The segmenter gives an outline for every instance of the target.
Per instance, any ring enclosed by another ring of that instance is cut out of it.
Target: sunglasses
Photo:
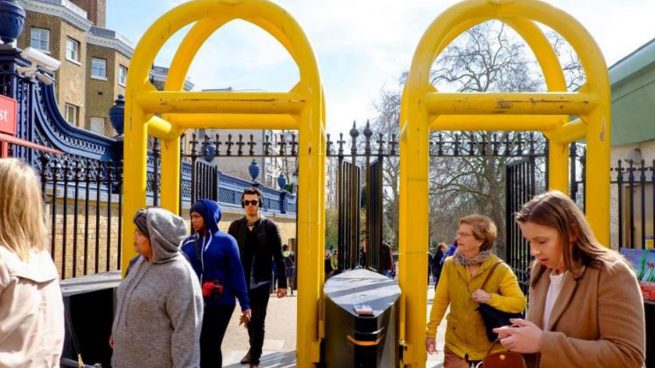
[[[257,206],[259,202],[258,200],[257,200],[244,200],[243,202],[244,206],[250,206],[248,205]]]

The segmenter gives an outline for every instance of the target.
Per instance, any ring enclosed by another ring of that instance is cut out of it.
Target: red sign
[[[12,135],[16,135],[17,117],[17,100],[1,95],[0,96],[0,133],[3,133]]]

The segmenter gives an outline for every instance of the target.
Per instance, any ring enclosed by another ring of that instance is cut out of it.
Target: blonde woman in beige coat
[[[508,350],[525,353],[531,367],[562,367],[573,368],[580,367],[635,368],[644,366],[645,352],[645,329],[643,301],[635,275],[620,255],[600,245],[594,236],[580,209],[565,195],[559,192],[551,191],[535,197],[517,213],[516,218],[524,237],[529,241],[531,253],[536,259],[532,269],[527,320],[513,320],[515,326],[496,329],[501,338],[501,342]]]
[[[0,366],[6,368],[46,368],[59,367],[64,337],[64,310],[57,271],[50,255],[46,250],[46,239],[47,233],[44,221],[40,186],[36,175],[29,166],[16,159],[0,159]]]

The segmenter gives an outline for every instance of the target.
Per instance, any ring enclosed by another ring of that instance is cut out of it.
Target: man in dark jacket
[[[239,301],[242,311],[242,319],[246,320],[250,318],[251,313],[245,278],[241,265],[239,251],[236,241],[232,236],[219,231],[218,226],[221,216],[220,206],[214,201],[206,199],[201,199],[191,206],[191,215],[192,235],[185,240],[182,245],[182,250],[186,255],[199,279],[205,304],[200,341],[200,367],[205,368],[222,367],[222,356],[220,348],[224,336],[235,307],[235,296]]]
[[[248,188],[243,193],[241,197],[242,206],[245,211],[245,216],[231,223],[228,233],[235,237],[239,246],[242,264],[248,286],[250,303],[252,310],[252,317],[248,325],[250,348],[246,356],[241,360],[241,364],[250,364],[250,367],[258,367],[261,355],[264,338],[266,311],[270,295],[269,291],[272,281],[272,275],[271,271],[274,264],[278,275],[285,275],[285,268],[282,255],[281,240],[277,226],[274,222],[261,216],[260,212],[262,196],[258,188]],[[287,285],[286,278],[280,276],[276,292],[278,299],[287,295]]]

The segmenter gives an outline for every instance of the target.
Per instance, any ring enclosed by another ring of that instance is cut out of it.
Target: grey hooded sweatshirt
[[[186,232],[186,227],[183,219],[165,210],[157,208],[146,209],[147,226],[151,245],[153,249],[153,258],[150,262],[141,255],[136,259],[117,291],[117,305],[112,329],[114,344],[112,363],[113,368],[151,367],[155,368],[191,368],[199,366],[199,342],[203,311],[203,301],[198,279],[189,263],[179,251],[178,247]]]

